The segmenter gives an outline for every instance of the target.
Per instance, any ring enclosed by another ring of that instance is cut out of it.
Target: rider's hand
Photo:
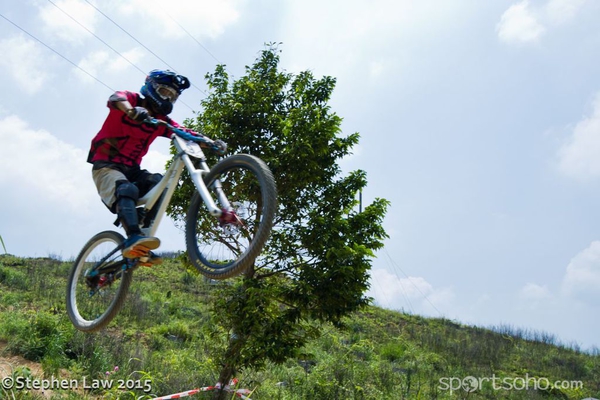
[[[213,149],[220,155],[222,155],[226,153],[227,148],[227,144],[223,141],[219,139],[218,139],[213,142]]]
[[[132,119],[137,122],[142,122],[150,117],[147,109],[138,106],[131,109],[127,112],[128,117]]]

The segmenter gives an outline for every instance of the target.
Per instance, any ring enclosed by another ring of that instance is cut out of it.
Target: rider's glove
[[[127,112],[128,117],[138,122],[142,122],[147,119],[149,118],[149,114],[147,110],[145,108],[137,106],[131,109]]]
[[[217,154],[222,155],[226,153],[227,149],[227,144],[223,141],[219,139],[218,139],[213,142],[213,148],[216,153],[217,151]]]

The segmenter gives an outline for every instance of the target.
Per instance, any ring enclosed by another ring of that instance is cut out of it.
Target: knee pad
[[[117,199],[117,201],[123,198],[128,198],[134,200],[132,201],[137,201],[139,197],[139,191],[137,186],[127,181],[119,181],[115,190],[115,194]]]

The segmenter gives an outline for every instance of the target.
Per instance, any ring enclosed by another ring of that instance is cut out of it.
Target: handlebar
[[[195,135],[191,133],[178,128],[172,125],[165,121],[153,118],[147,118],[143,123],[154,126],[158,125],[162,125],[169,129],[173,134],[178,136],[185,140],[187,140],[198,143],[216,152],[217,154],[222,155],[226,152],[227,148],[227,144],[220,140],[214,140],[198,132],[194,132]]]

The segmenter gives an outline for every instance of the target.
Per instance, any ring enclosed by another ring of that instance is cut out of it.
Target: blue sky
[[[9,253],[21,256],[55,256],[72,259],[89,237],[100,230],[112,229],[113,218],[100,202],[91,180],[90,166],[85,162],[90,141],[106,117],[105,103],[112,89],[139,90],[147,70],[170,67],[189,77],[195,86],[183,94],[172,116],[179,121],[191,116],[207,93],[203,77],[221,61],[235,78],[241,76],[267,42],[281,42],[281,64],[289,73],[310,69],[316,76],[331,75],[338,79],[331,106],[343,119],[344,134],[359,132],[362,138],[353,155],[342,161],[343,170],[365,169],[370,183],[363,195],[366,203],[379,196],[392,201],[385,224],[390,237],[374,262],[370,294],[380,306],[482,326],[509,326],[551,333],[564,342],[585,348],[600,347],[598,309],[600,305],[600,62],[600,3],[590,0],[503,0],[488,2],[469,0],[279,1],[117,0],[29,0],[2,2],[0,14],[43,42],[45,46],[0,17],[0,82],[3,92],[0,104],[0,232]],[[183,235],[169,220],[158,230],[165,250],[183,249]],[[168,141],[156,142],[143,166],[159,172],[168,156]]]

